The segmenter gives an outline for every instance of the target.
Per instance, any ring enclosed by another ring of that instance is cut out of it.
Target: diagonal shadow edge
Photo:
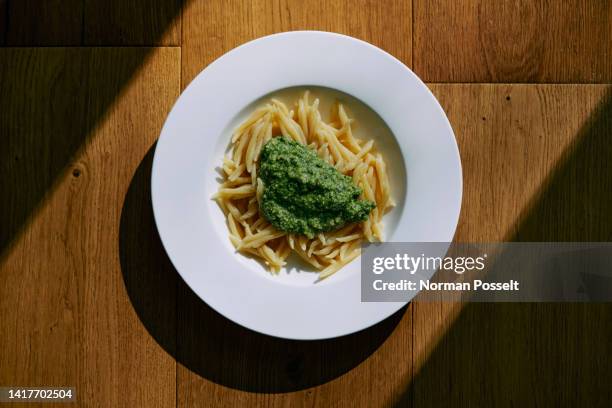
[[[473,304],[463,304],[422,365],[413,375],[402,394],[389,405],[396,407],[441,406],[453,401],[456,406],[470,406],[474,401],[507,402],[509,406],[574,406],[578,401],[585,406],[606,406],[612,396],[612,387],[606,382],[612,375],[612,364],[598,364],[598,356],[606,355],[607,345],[612,339],[612,306],[608,304]],[[560,159],[507,235],[507,241],[533,242],[612,241],[612,168],[609,164],[612,153],[612,88],[608,88],[600,101]],[[521,327],[529,321],[538,322],[536,328]],[[580,376],[589,376],[586,387]],[[565,355],[574,352],[572,359]],[[558,386],[563,380],[565,388]],[[576,391],[577,383],[583,386]]]
[[[70,172],[81,152],[90,140],[92,134],[116,101],[151,55],[156,47],[68,47],[34,48],[12,47],[0,49],[3,61],[0,65],[0,78],[5,85],[0,94],[0,168],[2,172],[0,183],[0,262],[4,260],[36,214],[56,189],[63,175]],[[170,9],[168,14],[162,14],[155,37],[160,39],[173,20],[179,16],[183,6],[182,2],[172,2],[174,8]],[[108,58],[107,63],[99,64],[100,56]]]

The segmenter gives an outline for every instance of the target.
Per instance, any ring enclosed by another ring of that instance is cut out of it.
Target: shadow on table
[[[609,346],[612,342],[612,304],[480,304],[472,303],[464,306],[458,317],[442,337],[405,392],[394,405],[398,407],[461,406],[555,407],[566,406],[605,407],[612,401],[612,361],[609,357]],[[533,242],[612,241],[612,91],[609,91],[575,137],[576,141],[551,174],[511,234],[509,241]]]
[[[251,331],[228,320],[206,305],[183,281],[171,264],[162,246],[154,223],[150,201],[150,176],[153,153],[153,147],[142,162],[134,175],[123,205],[120,229],[120,259],[126,288],[131,301],[142,322],[156,341],[182,365],[201,376],[216,383],[237,389],[254,392],[284,392],[300,390],[327,382],[350,370],[371,355],[391,333],[404,315],[405,307],[379,324],[358,333],[333,339],[317,341],[293,341],[267,336]]]

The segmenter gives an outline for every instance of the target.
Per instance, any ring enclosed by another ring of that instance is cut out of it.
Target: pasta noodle
[[[254,111],[233,133],[229,153],[224,159],[221,167],[224,177],[215,198],[226,215],[231,243],[238,251],[260,259],[275,273],[279,273],[292,251],[320,272],[319,280],[330,276],[360,255],[362,241],[383,241],[382,216],[395,205],[391,197],[386,166],[381,154],[375,150],[374,140],[361,140],[354,137],[351,126],[353,122],[342,105],[338,103],[334,105],[331,123],[324,122],[319,111],[319,100],[310,101],[306,91],[291,110],[281,101],[274,99]],[[312,238],[287,233],[277,230],[260,214],[259,205],[263,191],[263,185],[257,177],[258,161],[262,148],[275,135],[282,135],[314,149],[320,157],[342,173],[352,178],[354,182],[362,191],[362,198],[375,202],[376,206],[371,212],[367,220],[361,223],[347,225],[335,231],[319,233]]]

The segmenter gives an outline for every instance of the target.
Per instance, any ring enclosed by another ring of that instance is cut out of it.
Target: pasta
[[[319,109],[319,99],[310,102],[309,93],[305,91],[292,110],[276,98],[255,110],[233,133],[228,154],[224,157],[221,168],[223,179],[215,198],[226,216],[231,242],[238,251],[262,260],[272,272],[278,273],[285,264],[292,251],[319,271],[319,278],[323,279],[330,276],[360,255],[362,241],[383,241],[382,217],[394,204],[391,194],[385,162],[381,154],[375,150],[374,140],[361,140],[353,136],[351,119],[341,103],[334,104],[331,123],[323,122]],[[347,225],[335,231],[320,233],[311,238],[302,235],[288,234],[275,228],[260,214],[259,205],[264,187],[257,175],[259,155],[263,147],[272,137],[280,135],[312,148],[323,159],[342,173],[352,178],[354,183],[362,190],[362,198],[375,202],[376,206],[364,222]]]

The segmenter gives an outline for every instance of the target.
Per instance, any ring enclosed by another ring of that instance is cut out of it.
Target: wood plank
[[[546,1],[514,0],[491,1],[471,0],[458,2],[453,0],[414,0],[414,71],[426,81],[437,82],[499,82],[578,83],[609,82],[612,78],[612,2],[596,0]]]
[[[8,20],[8,0],[0,0],[0,46],[5,45]]]
[[[384,2],[336,0],[301,1],[289,0],[223,1],[219,0],[207,1],[194,0],[185,6],[183,32],[183,87],[187,85],[200,70],[224,53],[240,44],[259,37],[277,32],[296,30],[317,30],[332,31],[350,35],[370,42],[386,50],[410,66],[412,61],[411,52],[412,21],[410,1],[396,0]]]
[[[78,51],[67,49],[55,52],[51,50],[2,49],[2,63],[0,67],[0,75],[3,79],[3,91],[0,97],[0,148],[3,176],[0,180],[0,223],[0,250],[4,250],[12,243],[32,212],[53,184],[57,176],[87,137],[89,130],[96,124],[87,120],[87,103],[69,103],[65,95],[71,95],[74,101],[86,101],[88,97],[87,81],[89,68]],[[107,93],[106,105],[110,104],[113,96]],[[75,64],[69,63],[70,58],[75,58]]]
[[[84,45],[153,45],[176,46],[181,44],[181,11],[184,0],[117,0],[113,1],[103,0],[86,1],[84,8]]]
[[[122,274],[122,268],[148,264],[134,260],[134,251],[144,258],[149,244],[138,246],[140,242],[150,242],[145,225],[138,230],[138,209],[145,209],[149,198],[140,181],[130,188],[131,205],[123,209],[121,264],[119,251],[120,227],[123,200],[135,170],[157,137],[164,119],[178,95],[180,83],[180,52],[176,49],[149,50],[140,48],[67,49],[63,48],[29,49],[0,49],[0,82],[6,85],[0,97],[0,129],[2,145],[2,216],[21,213],[11,207],[26,206],[45,189],[44,200],[33,208],[20,234],[6,237],[12,241],[4,250],[0,259],[0,269],[4,284],[0,286],[0,312],[4,336],[0,336],[0,383],[28,386],[75,386],[81,406],[173,406],[175,402],[175,363],[143,326],[128,296],[124,283],[135,280]],[[156,310],[158,322],[173,329],[175,314],[173,310]],[[150,280],[159,281],[158,272],[154,268],[141,283],[146,290]],[[172,284],[165,296],[175,297]],[[31,193],[17,193],[21,189],[31,189]]]
[[[432,353],[416,375],[410,391],[414,399],[414,407],[440,406],[452,400],[455,406],[498,406],[505,407],[528,406],[580,406],[603,407],[608,405],[611,395],[608,378],[612,371],[609,361],[605,357],[612,335],[609,323],[612,315],[609,304],[471,304],[466,306],[435,345]],[[418,306],[415,310],[415,325],[427,325],[428,314],[417,312]]]
[[[181,39],[180,17],[183,0],[128,0],[20,0],[6,2],[7,11],[6,22],[6,44],[12,46],[65,46],[88,45],[121,46],[145,46],[160,45],[171,46],[180,45]]]
[[[90,136],[95,126],[113,102],[120,89],[127,84],[149,53],[149,49],[128,49],[126,60],[115,67],[106,65],[101,67],[112,82],[107,85],[103,85],[95,78],[90,80],[91,72],[96,73],[97,67],[89,65],[92,57],[86,60],[82,49],[65,49],[57,53],[51,51],[17,49],[13,51],[5,48],[0,71],[4,78],[9,78],[3,84],[3,90],[0,100],[0,156],[2,164],[3,176],[0,181],[0,195],[7,198],[0,201],[0,250],[4,249],[12,242],[35,208],[52,186],[59,174],[79,148]],[[103,86],[108,86],[110,91],[101,92]],[[75,58],[75,63],[70,63],[70,58]]]
[[[82,40],[83,20],[83,0],[48,0],[42,1],[36,0],[7,1],[6,45],[15,46],[49,46],[56,45],[63,46],[80,45]]]
[[[444,108],[453,127],[459,145],[463,168],[464,191],[461,215],[456,235],[456,240],[488,241],[495,242],[507,239],[516,234],[519,220],[523,211],[528,211],[529,202],[539,194],[540,189],[551,172],[576,141],[586,120],[606,94],[608,87],[601,85],[586,86],[557,85],[507,85],[473,84],[458,85],[435,84],[430,87]]]
[[[209,308],[183,284],[179,287],[178,339],[177,395],[179,406],[200,406],[297,407],[327,406],[342,407],[371,407],[374,399],[383,403],[397,398],[411,373],[412,318],[410,309],[402,310],[390,318],[363,332],[333,340],[304,342],[284,340],[261,335],[242,328],[217,314]]]
[[[609,241],[612,236],[612,223],[606,215],[612,210],[612,171],[606,158],[612,156],[609,134],[612,129],[612,93],[608,86],[552,85],[450,85],[438,84],[431,87],[449,116],[459,142],[464,172],[464,197],[461,217],[456,237],[457,241]],[[469,304],[462,309],[456,305],[440,303],[415,303],[414,308],[415,379],[400,402],[406,403],[411,397],[414,406],[436,406],[452,400],[459,406],[551,406],[604,406],[611,397],[607,379],[612,373],[612,364],[600,360],[612,338],[610,305],[583,304]]]

